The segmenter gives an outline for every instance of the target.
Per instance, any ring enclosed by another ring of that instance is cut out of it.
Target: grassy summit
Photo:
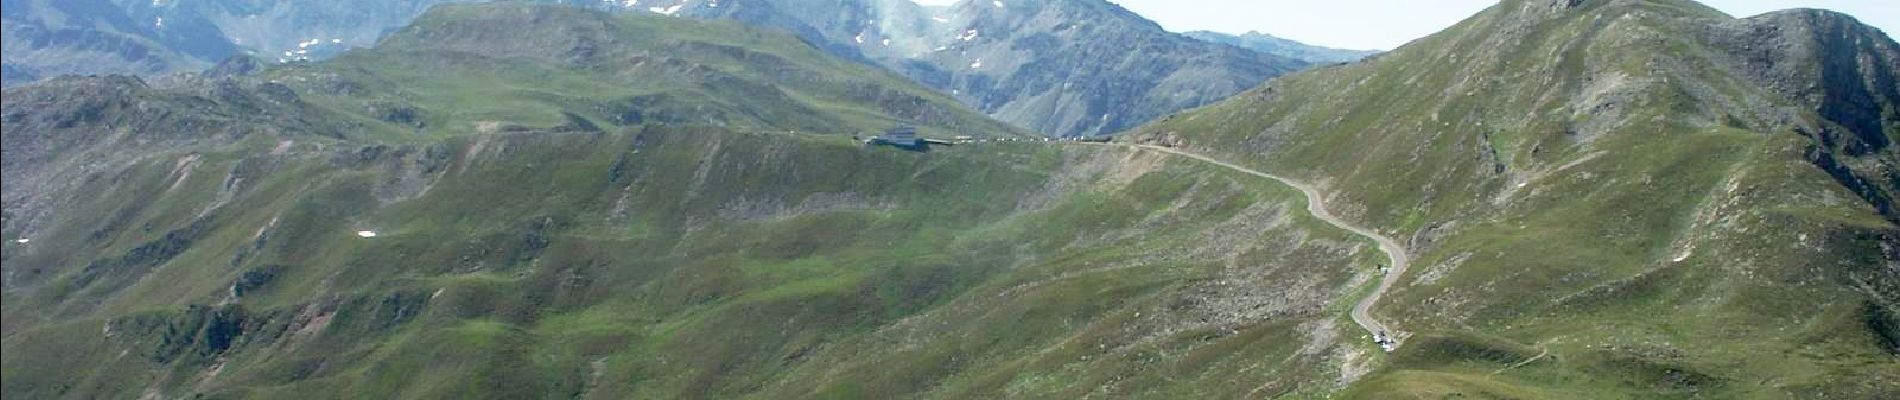
[[[503,129],[510,125],[541,127],[573,123],[576,117],[598,125],[680,124],[721,126],[733,129],[835,134],[874,133],[899,124],[919,125],[927,135],[1016,135],[1022,132],[970,111],[953,100],[877,68],[834,58],[805,42],[781,33],[724,22],[696,21],[641,14],[617,16],[574,8],[512,4],[437,7],[371,49],[349,53],[327,63],[271,71],[267,76],[307,94],[312,102],[410,127],[426,136],[444,136]]]

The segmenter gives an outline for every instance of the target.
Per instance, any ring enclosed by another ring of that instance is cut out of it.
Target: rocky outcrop
[[[1837,146],[1852,157],[1876,153],[1891,147],[1895,136],[1900,136],[1900,81],[1895,75],[1900,68],[1900,44],[1877,29],[1861,24],[1850,16],[1823,10],[1802,9],[1776,12],[1727,23],[1712,31],[1711,40],[1722,45],[1730,67],[1783,96],[1794,100],[1833,124],[1821,139],[1831,147]]]
[[[1808,160],[1880,210],[1887,218],[1898,221],[1893,198],[1900,192],[1900,151],[1893,142],[1900,139],[1900,60],[1900,44],[1879,30],[1862,24],[1849,15],[1822,10],[1800,9],[1775,12],[1713,26],[1703,35],[1718,48],[1717,57],[1730,70],[1793,102],[1793,110],[1783,115],[1811,114],[1819,117],[1818,124],[1799,122],[1791,117],[1783,123],[1813,140]]]

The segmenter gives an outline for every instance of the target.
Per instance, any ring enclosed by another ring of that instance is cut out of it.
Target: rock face
[[[1379,53],[1378,51],[1340,49],[1311,45],[1259,32],[1249,32],[1238,35],[1207,31],[1184,32],[1184,35],[1197,39],[1210,42],[1231,45],[1273,55],[1295,59],[1315,64],[1329,64],[1354,62]]]
[[[1891,37],[1876,29],[1862,24],[1847,15],[1822,10],[1805,9],[1776,12],[1709,27],[1703,35],[1727,51],[1716,53],[1722,62],[1742,76],[1795,103],[1801,110],[1821,117],[1819,123],[1802,123],[1796,130],[1815,139],[1811,160],[1893,220],[1900,221],[1893,199],[1900,190],[1900,156],[1896,156],[1895,142],[1900,137],[1900,48]]]

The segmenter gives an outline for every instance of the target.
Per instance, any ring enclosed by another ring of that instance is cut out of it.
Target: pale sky
[[[1207,30],[1231,33],[1258,31],[1313,44],[1333,47],[1386,50],[1443,29],[1493,4],[1496,0],[1110,0],[1159,23],[1171,31]],[[1736,16],[1749,16],[1785,8],[1821,8],[1847,13],[1892,35],[1900,31],[1900,0],[1703,0],[1703,2]],[[923,4],[952,4],[957,0],[916,0]]]

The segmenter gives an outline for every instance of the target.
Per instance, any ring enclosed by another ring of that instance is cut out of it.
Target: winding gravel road
[[[1165,147],[1149,145],[1121,145],[1135,148],[1155,151],[1198,160],[1244,173],[1277,181],[1301,191],[1307,199],[1307,210],[1313,215],[1329,224],[1375,241],[1387,256],[1390,264],[1376,290],[1355,304],[1351,312],[1351,318],[1371,335],[1385,334],[1391,335],[1396,334],[1370,315],[1370,310],[1382,297],[1402,277],[1410,263],[1407,249],[1394,239],[1369,229],[1355,225],[1341,219],[1327,209],[1324,196],[1315,188],[1304,183],[1196,154]]]

